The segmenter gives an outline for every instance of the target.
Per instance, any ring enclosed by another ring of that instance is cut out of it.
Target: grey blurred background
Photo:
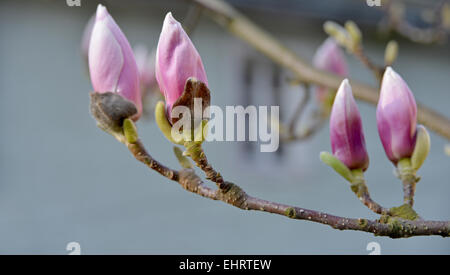
[[[95,12],[97,1],[81,0],[82,7],[68,7],[65,1],[0,0],[0,116],[1,126],[0,151],[0,254],[67,254],[66,245],[74,241],[81,244],[81,254],[305,254],[367,254],[366,245],[373,240],[381,244],[381,254],[450,254],[450,240],[439,237],[420,237],[398,240],[372,236],[366,233],[334,230],[324,225],[290,219],[265,213],[242,211],[220,202],[211,201],[184,191],[178,185],[163,178],[134,159],[123,145],[96,127],[88,111],[90,84],[84,61],[80,53],[81,36],[86,23]],[[345,182],[319,161],[319,151],[330,150],[327,126],[310,141],[282,146],[280,153],[260,153],[256,144],[225,142],[204,145],[211,162],[219,169],[226,179],[238,183],[249,193],[263,198],[350,217],[377,218],[357,200]],[[202,17],[192,37],[206,67],[214,105],[269,104],[280,101],[282,118],[289,118],[295,103],[300,97],[299,88],[290,86],[284,81],[289,75],[217,25],[207,17]],[[315,50],[326,37],[321,27],[326,18],[342,22],[351,18],[362,25],[365,35],[365,47],[371,58],[381,63],[387,38],[378,36],[375,29],[381,15],[361,1],[229,1],[237,8],[304,58],[311,60]],[[421,45],[399,38],[400,54],[394,67],[408,83],[418,101],[450,117],[450,56],[449,45]],[[132,44],[143,43],[150,48],[156,47],[164,15],[170,10],[181,21],[189,8],[185,1],[136,1],[103,1]],[[449,220],[450,158],[443,153],[448,141],[432,133],[431,154],[420,172],[422,179],[417,188],[416,207],[420,215],[428,219]],[[366,175],[370,190],[375,200],[388,207],[400,205],[402,199],[401,183],[392,175],[393,166],[386,158],[377,134],[374,106],[359,102],[371,164]],[[153,157],[172,167],[179,167],[172,153],[172,145],[163,138],[153,121],[144,119],[138,123],[140,135]],[[375,85],[372,75],[353,57],[347,55],[352,77]],[[252,65],[252,87],[245,90],[244,73],[248,64]],[[282,81],[278,96],[274,96],[273,77],[279,73]]]

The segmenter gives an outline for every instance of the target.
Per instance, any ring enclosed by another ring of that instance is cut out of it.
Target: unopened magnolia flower
[[[96,18],[95,13],[89,20],[84,29],[82,37],[81,48],[81,52],[86,61],[87,62],[88,62],[89,50],[90,41],[93,28],[96,20],[94,19]]]
[[[348,75],[348,69],[346,60],[344,55],[341,49],[333,38],[329,37],[317,50],[314,56],[313,60],[313,64],[316,68],[320,69],[337,74],[344,77]],[[318,101],[323,104],[330,103],[331,105],[335,91],[331,91],[325,87],[315,86],[315,95]]]
[[[157,81],[161,91],[165,97],[167,114],[170,114],[173,105],[183,93],[187,78],[193,77],[202,82],[208,87],[207,76],[200,56],[190,39],[182,27],[180,23],[175,20],[169,11],[165,18],[157,47],[155,69]]]
[[[134,103],[139,112],[132,118],[136,120],[140,117],[142,110],[141,96],[139,85],[139,75],[137,66],[132,49],[127,39],[107,10],[104,6],[98,5],[95,22],[92,32],[89,47],[89,65],[91,80],[93,85],[94,91],[100,93],[111,92],[115,92]]]
[[[385,151],[389,159],[395,164],[401,159],[411,157],[415,147],[416,133],[417,107],[413,94],[406,83],[399,74],[397,74],[391,67],[387,67],[383,77],[376,115],[379,135]]]
[[[336,95],[334,103],[331,111],[330,122],[330,140],[333,154],[350,169],[359,169],[366,170],[369,164],[369,159],[366,149],[364,136],[360,114],[355,101],[353,97],[351,87],[347,79],[345,79],[341,84]]]

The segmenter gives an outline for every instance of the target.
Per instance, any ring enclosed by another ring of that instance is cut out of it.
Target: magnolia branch
[[[316,69],[286,47],[267,32],[263,30],[224,1],[220,0],[189,0],[189,1],[201,6],[217,23],[239,38],[246,42],[265,55],[279,65],[290,70],[296,77],[303,82],[313,84],[320,85],[337,90],[344,77],[321,70]],[[418,122],[445,138],[450,139],[450,119],[435,111],[418,103]],[[354,95],[358,99],[374,104],[378,103],[378,89],[363,83],[354,80],[350,80]]]
[[[417,127],[414,149],[410,157],[395,159],[398,174],[405,187],[404,195],[405,203],[399,207],[385,208],[371,198],[363,174],[368,164],[367,153],[362,145],[364,156],[350,166],[332,154],[325,152],[321,152],[321,160],[350,182],[351,189],[364,205],[374,212],[381,215],[378,220],[356,219],[335,216],[327,213],[269,201],[248,195],[242,188],[232,182],[226,182],[219,172],[215,170],[209,162],[201,145],[205,138],[206,121],[204,117],[200,119],[193,118],[188,114],[195,114],[196,99],[202,99],[202,109],[210,104],[210,92],[205,81],[204,73],[198,75],[199,79],[191,76],[186,80],[183,93],[173,102],[166,101],[168,109],[162,101],[157,104],[155,110],[155,120],[165,137],[175,144],[184,146],[184,153],[178,146],[173,150],[183,169],[178,171],[161,164],[147,152],[139,138],[136,126],[134,122],[139,119],[140,97],[127,97],[120,91],[107,91],[97,90],[90,94],[91,99],[90,110],[99,128],[110,134],[126,146],[136,159],[161,175],[181,185],[185,190],[213,200],[219,200],[243,210],[253,210],[276,214],[295,219],[312,221],[330,226],[335,229],[360,231],[393,238],[404,238],[413,236],[430,235],[450,236],[450,221],[426,221],[419,217],[412,207],[415,183],[419,180],[416,174],[428,154],[430,142],[428,133],[422,125]],[[255,44],[262,51],[275,58],[280,58],[278,62],[297,72],[304,83],[324,84],[318,80],[330,79],[330,83],[339,80],[337,76],[330,74],[325,75],[303,62],[268,35],[220,1],[197,0],[196,2],[215,5],[218,10],[226,15],[227,25],[232,30],[243,37],[250,37],[248,41]],[[344,108],[346,115],[340,118],[356,121],[360,119],[348,80],[344,80],[337,93],[331,117],[334,118],[334,108]],[[111,75],[104,79],[103,71],[105,67],[112,68],[118,64],[105,64],[103,51],[94,51],[90,57],[91,79],[95,79],[94,84],[98,81],[108,82]],[[96,24],[120,32],[114,20],[102,20],[110,16],[104,6],[98,5]],[[162,35],[171,35],[168,27],[183,30],[169,12],[165,20]],[[216,183],[217,189],[209,188],[195,172],[188,157],[202,170],[208,180]],[[136,96],[140,96],[139,89],[135,83],[136,78],[126,79],[124,83]],[[356,90],[360,87],[360,96],[366,94],[377,97],[373,89],[354,82]],[[180,117],[166,116],[175,107],[183,107],[187,111]],[[104,38],[103,28],[94,28],[90,41],[97,41],[97,37]],[[291,126],[291,134],[298,118],[302,115],[304,106],[300,103]],[[133,56],[129,46],[115,52],[116,56],[129,56]],[[173,48],[172,44],[163,44],[174,39],[162,39],[163,45],[158,44],[158,53],[161,48]],[[363,137],[361,123],[354,123],[356,136]],[[183,128],[181,133],[175,124],[182,118],[187,124],[182,123]],[[389,66],[386,71],[388,81],[395,75]],[[363,140],[352,140],[351,144],[365,144]],[[190,48],[191,53],[201,61],[194,48]],[[119,40],[128,45],[124,36],[116,36]],[[186,34],[182,33],[181,40],[190,41]],[[164,87],[165,82],[158,79],[159,86]],[[105,40],[99,45],[107,45],[111,40]],[[350,138],[334,135],[339,139],[345,138],[347,143]],[[330,123],[332,129],[340,125],[335,123]],[[108,52],[107,59],[112,56]],[[90,49],[98,47],[92,45]],[[197,130],[192,132],[189,128]],[[409,96],[409,91],[404,96]],[[345,104],[350,104],[348,109]]]
[[[236,184],[229,182],[225,182],[218,172],[211,167],[207,160],[205,152],[201,149],[201,142],[189,144],[185,140],[186,157],[177,146],[175,152],[180,164],[184,169],[178,171],[165,166],[153,158],[146,150],[138,135],[136,127],[132,119],[137,112],[135,105],[116,93],[107,92],[105,93],[91,93],[91,102],[90,107],[91,113],[97,121],[97,125],[106,132],[110,134],[126,146],[136,159],[165,177],[180,184],[184,189],[210,199],[219,200],[244,210],[256,210],[286,216],[290,218],[310,221],[325,224],[340,230],[353,230],[367,232],[382,236],[388,236],[392,238],[403,238],[422,235],[439,235],[445,237],[450,237],[450,221],[423,221],[412,208],[412,204],[405,204],[399,207],[385,209],[371,199],[361,171],[360,176],[354,173],[355,180],[351,183],[351,189],[368,208],[381,215],[380,220],[355,219],[340,217],[321,212],[269,201],[250,196]],[[216,190],[207,187],[195,173],[190,162],[186,156],[191,157],[211,181],[215,182],[220,187]],[[408,176],[407,169],[400,169],[400,175]],[[163,116],[165,110],[161,109]],[[158,112],[155,116],[158,120]]]
[[[289,218],[314,222],[323,224],[339,230],[351,230],[371,233],[377,236],[387,236],[393,238],[405,238],[414,236],[435,235],[439,235],[443,237],[450,237],[450,221],[427,221],[418,219],[414,220],[408,220],[397,217],[390,216],[383,214],[379,220],[370,220],[362,218],[357,219],[335,216],[327,213],[270,201],[248,195],[242,188],[235,184],[227,182],[229,188],[215,190],[207,186],[196,174],[194,170],[190,168],[185,168],[179,171],[164,166],[150,156],[139,139],[133,143],[125,142],[128,148],[135,158],[160,174],[169,179],[180,184],[183,189],[209,199],[215,200],[219,200],[243,210],[255,210],[285,216]]]

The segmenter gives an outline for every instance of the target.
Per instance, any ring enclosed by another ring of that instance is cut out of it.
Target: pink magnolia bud
[[[348,74],[348,68],[346,60],[344,55],[341,49],[333,38],[329,37],[317,50],[315,54],[313,59],[313,63],[314,67],[346,77]],[[319,87],[315,87],[315,93],[316,97],[319,102],[327,102],[330,96],[327,88],[318,86]]]
[[[95,15],[94,15],[90,17],[90,18],[84,29],[82,37],[81,48],[81,52],[86,61],[87,62],[88,62],[89,50],[89,48],[91,36],[95,21]]]
[[[180,23],[175,20],[170,12],[165,17],[157,48],[155,69],[156,77],[161,91],[165,97],[167,112],[170,114],[172,106],[183,93],[186,81],[189,77],[194,77],[198,80],[208,85],[206,73],[200,56],[190,39],[183,29]]]
[[[98,5],[95,22],[91,37],[89,48],[89,66],[91,79],[95,93],[96,92],[102,93],[107,92],[115,92],[134,103],[139,113],[132,119],[136,120],[140,117],[142,110],[141,96],[139,85],[139,75],[136,63],[131,46],[125,36],[107,10],[104,6]]]
[[[385,152],[389,159],[395,164],[402,158],[411,157],[414,150],[416,131],[417,109],[416,103],[413,95],[405,81],[389,66],[385,72],[383,77],[376,114],[378,130]]]
[[[330,119],[330,136],[332,151],[335,157],[342,161],[349,169],[361,169],[366,170],[369,164],[369,160],[365,145],[365,141],[360,114],[352,93],[351,86],[346,78],[341,84],[336,95],[332,109]]]

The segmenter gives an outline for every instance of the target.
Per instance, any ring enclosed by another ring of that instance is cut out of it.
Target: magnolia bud
[[[166,15],[157,47],[155,70],[157,81],[166,101],[166,111],[170,118],[172,108],[176,102],[184,93],[187,80],[191,78],[203,83],[207,86],[208,84],[205,70],[200,56],[190,39],[182,27],[180,23],[175,20],[170,12]]]
[[[383,77],[376,115],[379,135],[385,151],[388,158],[395,164],[401,159],[411,157],[415,146],[416,134],[417,106],[413,95],[405,81],[389,66],[385,72]]]
[[[133,117],[133,120],[137,120],[140,116],[142,109],[141,97],[139,85],[139,75],[136,63],[131,46],[125,36],[107,10],[104,6],[98,5],[95,22],[92,32],[89,47],[89,65],[91,80],[93,85],[94,91],[100,93],[113,92],[118,94],[135,104],[138,111]]]
[[[384,60],[385,58],[385,64],[388,66],[393,64],[396,59],[398,55],[398,44],[396,41],[392,40],[388,42],[388,43],[386,46]]]
[[[344,47],[349,51],[351,51],[353,47],[353,40],[347,30],[338,24],[332,21],[328,21],[324,23],[324,30],[328,35],[336,40],[336,42],[340,45]]]
[[[344,77],[348,75],[348,68],[346,60],[344,55],[340,47],[339,47],[334,39],[330,37],[324,41],[322,45],[318,48],[314,56],[313,60],[313,64],[316,68],[331,72],[339,75]],[[336,91],[333,91],[325,87],[315,86],[314,89],[314,93],[319,103],[327,109],[331,108],[333,102],[334,96]]]
[[[95,21],[96,16],[94,14],[89,20],[85,27],[84,31],[83,31],[81,47],[81,52],[86,62],[88,63],[89,49],[90,42],[91,36]]]
[[[345,79],[341,84],[338,90],[332,109],[330,119],[330,140],[333,154],[350,169],[359,169],[366,170],[369,164],[369,160],[365,145],[365,141],[360,114],[355,101],[353,97],[351,87],[347,79]]]
[[[353,48],[358,47],[362,40],[362,35],[361,31],[354,21],[347,21],[345,24],[345,28],[348,32],[352,40]]]

